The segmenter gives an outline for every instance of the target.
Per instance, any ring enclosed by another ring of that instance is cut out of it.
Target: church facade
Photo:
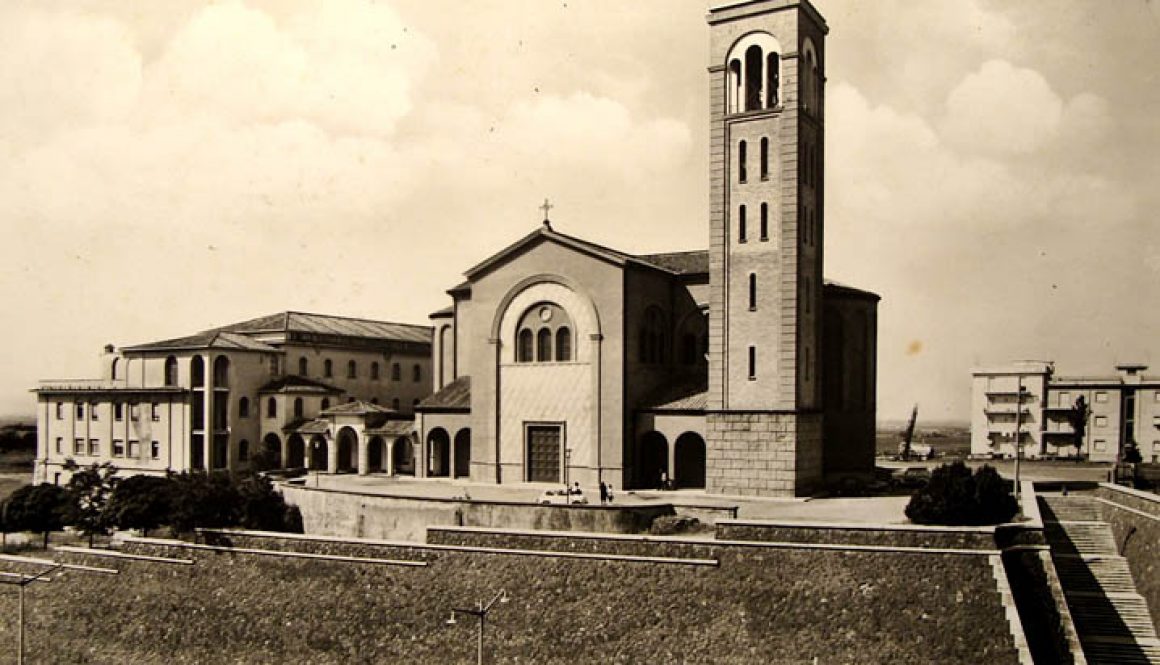
[[[877,295],[823,280],[825,19],[805,0],[757,0],[724,4],[710,11],[711,160],[707,250],[636,256],[559,232],[548,222],[465,273],[466,280],[448,291],[452,305],[433,314],[432,368],[436,392],[417,407],[416,436],[424,460],[419,474],[498,483],[608,483],[621,488],[656,488],[664,482],[723,494],[782,496],[810,494],[832,476],[868,473],[873,470],[875,403]]]

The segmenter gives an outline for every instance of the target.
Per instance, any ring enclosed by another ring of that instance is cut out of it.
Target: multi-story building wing
[[[973,370],[971,433],[971,453],[981,457],[1012,457],[1016,455],[1015,436],[1017,427],[1023,446],[1023,455],[1032,458],[1081,456],[1094,461],[1118,461],[1128,443],[1135,443],[1145,461],[1160,462],[1160,377],[1144,376],[1147,366],[1136,364],[1117,365],[1117,375],[1097,376],[1056,376],[1053,363],[1035,361]],[[1077,442],[1073,423],[1080,398],[1087,407],[1083,438]]]
[[[202,468],[239,470],[250,467],[258,454],[267,456],[266,465],[304,466],[309,461],[299,429],[319,429],[326,468],[347,466],[325,449],[338,433],[314,422],[328,419],[339,406],[356,401],[386,419],[409,419],[418,400],[431,391],[430,327],[296,312],[285,312],[177,338],[116,349],[106,346],[100,379],[45,381],[38,386],[38,480],[59,480],[67,459],[82,464],[109,460],[126,472],[156,472]]]

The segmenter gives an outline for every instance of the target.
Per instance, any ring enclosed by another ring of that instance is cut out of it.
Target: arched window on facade
[[[164,385],[167,387],[172,387],[177,385],[178,381],[178,365],[177,360],[174,356],[170,356],[165,359],[164,374]]]
[[[779,87],[780,59],[778,54],[775,52],[767,55],[766,68],[766,108],[773,108],[779,105]]]
[[[401,367],[399,363],[393,363],[391,369],[391,377],[393,381],[401,381]]]
[[[769,237],[768,218],[768,204],[763,202],[760,207],[760,240],[767,241]]]
[[[745,111],[753,111],[762,109],[762,59],[762,50],[760,46],[754,45],[746,49],[744,65],[745,69]]]
[[[537,334],[537,347],[536,358],[537,362],[548,362],[552,360],[552,332],[547,328],[541,328]]]
[[[229,372],[230,362],[228,356],[219,356],[214,360],[213,371],[213,380],[215,388],[225,387],[229,385]]]
[[[322,398],[320,405],[320,411],[324,411],[330,408],[330,402],[329,398]]]
[[[769,179],[769,140],[766,136],[760,139],[759,170],[760,179],[764,181]]]
[[[357,377],[357,364],[355,360],[351,360],[348,362],[347,373],[347,379],[353,379]]]
[[[747,209],[745,205],[740,205],[738,212],[738,241],[742,243],[747,242]]]
[[[267,401],[267,405],[266,414],[268,418],[277,418],[277,403],[276,398],[270,397]]]
[[[333,364],[331,359],[327,358],[328,359],[324,359],[323,368],[323,374],[324,378],[331,378],[333,375]]]
[[[747,142],[743,140],[738,143],[738,178],[739,182],[743,183],[747,182]]]
[[[557,361],[564,362],[571,360],[571,330],[567,327],[560,327],[556,333],[556,347],[555,352]]]
[[[302,418],[304,411],[304,406],[303,399],[299,397],[294,399],[293,406],[293,418]]]
[[[532,362],[533,358],[533,333],[529,328],[524,328],[519,331],[517,345],[517,362]]]
[[[729,62],[728,103],[728,108],[731,113],[735,113],[741,111],[742,83],[742,65],[740,59],[733,59]]]
[[[748,378],[752,380],[756,379],[756,346],[748,346]]]
[[[200,356],[194,356],[191,362],[191,385],[196,388],[205,386],[205,368],[204,359]]]
[[[118,380],[119,359],[118,358],[114,358],[111,363],[111,380]]]
[[[749,310],[754,311],[757,309],[757,277],[755,273],[750,273],[748,277],[748,306]]]
[[[300,357],[298,364],[298,374],[301,376],[307,376],[308,372],[308,360],[304,357]]]
[[[378,362],[371,362],[371,379],[376,381],[380,379],[380,367]]]
[[[250,403],[248,397],[243,397],[239,399],[238,410],[239,418],[248,418],[249,416]]]

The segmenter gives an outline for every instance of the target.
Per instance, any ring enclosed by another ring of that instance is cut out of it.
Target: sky
[[[538,226],[545,197],[556,229],[635,254],[705,248],[708,241],[708,35],[705,0],[225,0],[220,1],[6,0],[0,6],[0,301],[8,312],[0,332],[0,415],[32,414],[36,380],[96,376],[102,346],[138,344],[289,309],[420,323],[442,306],[464,270]],[[930,421],[968,418],[971,368],[1023,359],[1052,359],[1062,374],[1112,373],[1115,362],[1150,362],[1160,375],[1160,237],[1154,215],[1160,204],[1160,9],[1158,0],[816,0],[828,22],[827,57],[825,270],[828,278],[879,292],[879,419],[904,419],[915,402]]]

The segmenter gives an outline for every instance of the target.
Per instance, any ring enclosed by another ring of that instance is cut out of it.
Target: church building
[[[418,404],[415,424],[421,476],[462,478],[491,483],[608,483],[618,488],[657,488],[667,479],[679,487],[733,495],[790,496],[811,494],[830,478],[871,473],[874,459],[877,295],[823,280],[824,192],[825,20],[806,0],[752,0],[722,4],[710,10],[710,202],[707,250],[635,256],[555,230],[549,221],[464,273],[466,280],[449,290],[451,305],[431,315],[434,394]]]

